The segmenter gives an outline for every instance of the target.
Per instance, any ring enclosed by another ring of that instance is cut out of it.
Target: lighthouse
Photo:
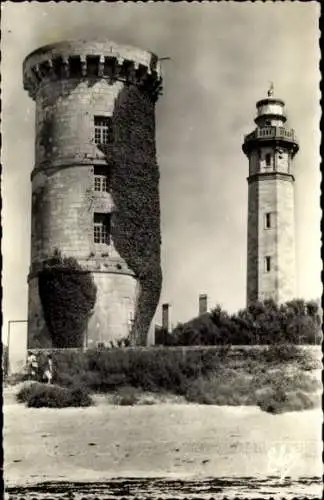
[[[247,305],[260,301],[272,299],[277,303],[283,303],[296,297],[294,194],[294,175],[293,160],[299,148],[294,130],[287,125],[287,120],[284,101],[274,96],[273,84],[271,85],[267,97],[256,102],[257,114],[255,119],[256,127],[254,131],[245,136],[242,148],[249,161],[248,190],[248,223],[247,246]]]

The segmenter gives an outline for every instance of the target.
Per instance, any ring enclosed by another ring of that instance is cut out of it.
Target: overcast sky
[[[156,111],[158,160],[160,169],[163,287],[161,302],[170,302],[172,306],[172,322],[183,321],[196,315],[198,308],[198,293],[207,293],[210,307],[219,302],[231,312],[245,306],[246,272],[247,186],[248,162],[241,149],[243,136],[254,129],[255,102],[266,95],[270,81],[274,81],[276,96],[285,100],[290,125],[295,129],[300,141],[300,149],[295,162],[296,188],[296,235],[298,274],[298,295],[305,298],[315,298],[321,296],[320,221],[319,122],[320,118],[318,22],[320,6],[314,2],[237,3],[233,2],[163,4],[123,3],[109,4],[84,2],[78,3],[2,3],[2,123],[3,145],[2,157],[3,237],[3,317],[6,334],[8,319],[27,319],[27,277],[30,255],[30,222],[31,194],[30,175],[34,160],[34,104],[22,87],[22,61],[27,54],[42,45],[66,39],[99,37],[145,48],[172,60],[164,62],[164,94],[158,102]],[[161,307],[156,317],[160,323]]]

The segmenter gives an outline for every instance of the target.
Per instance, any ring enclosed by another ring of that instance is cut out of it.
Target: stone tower
[[[247,278],[247,304],[263,300],[272,299],[279,303],[295,298],[296,285],[294,223],[294,191],[293,158],[299,149],[294,130],[285,126],[286,118],[283,100],[273,97],[273,85],[268,92],[268,97],[257,102],[256,130],[244,137],[243,150],[249,160],[248,193]]]
[[[96,304],[88,325],[84,343],[89,347],[130,338],[133,344],[146,345],[147,335],[159,299],[161,286],[160,242],[159,172],[156,158],[155,135],[155,104],[160,93],[162,81],[160,63],[157,56],[147,51],[106,41],[76,41],[59,43],[42,47],[30,54],[23,63],[23,85],[36,105],[35,164],[31,175],[32,191],[31,265],[29,275],[28,348],[50,347],[55,345],[44,320],[38,285],[38,275],[55,250],[59,250],[63,256],[75,258],[84,269],[92,273],[97,289]]]

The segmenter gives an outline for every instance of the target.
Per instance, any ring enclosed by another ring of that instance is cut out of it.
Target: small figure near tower
[[[247,294],[247,305],[257,301],[272,299],[278,304],[295,298],[296,290],[295,247],[294,224],[294,188],[293,159],[299,148],[294,130],[286,126],[285,104],[282,100],[274,97],[274,86],[271,82],[267,97],[257,102],[257,116],[255,120],[257,127],[253,132],[245,136],[242,148],[249,160],[248,193]]]

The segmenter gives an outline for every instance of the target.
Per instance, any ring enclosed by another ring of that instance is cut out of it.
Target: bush
[[[76,351],[62,351],[53,353],[53,364],[56,383],[69,389],[78,386],[84,387],[88,390],[104,393],[116,392],[115,404],[126,405],[137,404],[140,391],[157,392],[168,392],[178,395],[184,395],[187,401],[203,404],[228,405],[257,405],[269,412],[290,411],[286,408],[308,408],[310,404],[301,394],[313,401],[313,395],[320,386],[320,382],[304,369],[305,351],[295,346],[280,345],[260,348],[255,347],[231,349],[227,345],[214,349],[188,348],[184,349],[167,348],[135,349],[131,348],[92,350],[84,352]]]
[[[115,405],[128,406],[132,406],[138,403],[139,398],[138,397],[138,391],[133,387],[125,386],[118,390],[118,391],[114,396],[113,402]]]
[[[252,381],[252,385],[257,388],[255,392],[255,397],[257,405],[264,411],[275,414],[290,411],[299,411],[313,408],[319,404],[319,397],[316,391],[321,388],[321,384],[319,380],[300,370],[299,366],[295,364],[295,370],[287,372],[282,369],[275,370],[257,374]]]
[[[298,365],[302,370],[309,371],[318,369],[322,369],[322,353],[321,348],[319,345],[317,353],[316,351],[310,351],[310,352],[305,349],[301,351],[301,355],[298,359]]]
[[[300,411],[314,408],[319,405],[320,401],[318,397],[305,393],[301,390],[286,392],[282,389],[277,389],[274,390],[270,389],[259,396],[257,403],[261,410],[271,413],[276,414],[293,411]]]
[[[263,352],[263,357],[266,362],[274,362],[279,363],[284,362],[297,361],[303,354],[300,348],[295,345],[291,344],[275,344],[266,348]]]
[[[321,386],[320,381],[297,368],[291,372],[282,367],[264,370],[263,365],[254,366],[253,375],[249,375],[244,365],[240,370],[226,367],[219,371],[199,378],[191,383],[185,394],[187,401],[200,404],[221,405],[257,405],[264,411],[272,413],[280,413],[290,411],[299,411],[312,408],[319,404],[319,396],[315,393]]]
[[[209,313],[204,314],[176,327],[170,336],[164,340],[171,345],[220,345],[224,344],[243,345],[252,345],[259,344],[263,345],[280,343],[293,344],[319,344],[322,338],[321,325],[321,309],[316,301],[305,301],[300,299],[288,302],[279,306],[272,300],[254,303],[234,314],[230,315],[218,305]]]
[[[34,407],[38,408],[43,407],[53,408],[76,407],[84,407],[92,405],[92,401],[87,391],[81,387],[75,387],[70,389],[61,387],[57,385],[51,385],[35,382],[24,385],[17,394],[17,401],[21,403],[26,403],[28,407]]]
[[[320,348],[317,352],[311,348],[311,350],[303,347],[292,344],[275,344],[266,347],[259,352],[258,360],[267,363],[280,364],[295,363],[301,369],[307,371],[317,369],[321,369],[322,365],[319,358],[321,355]]]
[[[286,394],[282,391],[278,391],[269,388],[259,396],[257,400],[257,404],[260,408],[262,410],[266,412],[276,414],[281,413],[283,408],[284,408],[284,404],[286,400]]]
[[[235,406],[239,405],[256,404],[250,396],[251,389],[250,382],[246,377],[242,377],[242,373],[237,373],[233,370],[227,370],[219,374],[213,374],[208,377],[201,377],[194,381],[187,390],[185,396],[188,401],[200,404],[221,405],[230,405]]]
[[[53,354],[54,377],[57,384],[67,387],[77,384],[82,385],[93,391],[100,392],[109,392],[124,386],[132,386],[147,391],[156,391],[165,390],[180,394],[184,394],[188,385],[197,377],[218,369],[228,354],[227,347],[218,351],[204,350],[189,350],[185,351],[170,349],[113,349],[93,350],[85,352],[58,352]]]

